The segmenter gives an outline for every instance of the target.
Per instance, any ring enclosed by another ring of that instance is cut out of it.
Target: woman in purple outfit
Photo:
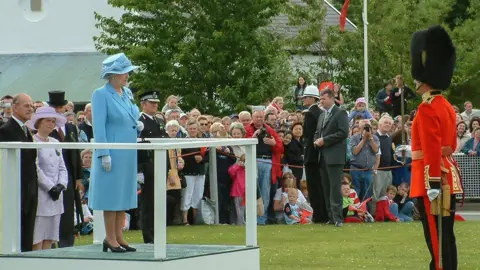
[[[66,188],[68,181],[68,175],[63,158],[61,149],[49,148],[39,148],[36,161],[38,180],[38,204],[34,230],[33,250],[51,249],[52,243],[59,241],[59,235],[60,217],[64,211],[63,204],[63,192]],[[35,130],[38,132],[33,136],[34,142],[59,142],[48,135],[57,127],[65,126],[66,119],[63,115],[56,113],[54,109],[50,107],[40,107],[36,112],[32,119],[26,122],[26,126],[31,130]]]

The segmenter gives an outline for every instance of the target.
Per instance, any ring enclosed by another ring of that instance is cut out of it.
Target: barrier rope
[[[402,165],[388,166],[376,168],[376,169],[370,168],[372,169],[366,168],[356,168],[344,169],[344,171],[366,171],[385,170],[389,170],[398,168],[409,167],[412,165],[410,164],[404,164]],[[267,160],[257,160],[257,162],[267,163],[269,164],[283,166],[287,166],[290,168],[305,168],[305,166],[301,165],[294,165],[283,163],[278,163]],[[216,152],[223,155],[231,157],[237,159],[241,158],[240,157],[230,153],[227,153],[221,150],[217,149],[216,148]],[[197,152],[193,152],[185,154],[177,155],[176,158],[189,156],[196,155],[202,155],[202,151],[195,151]]]

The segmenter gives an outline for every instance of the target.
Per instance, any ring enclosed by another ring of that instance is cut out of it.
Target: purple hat
[[[362,103],[366,104],[366,99],[363,97],[361,97],[357,99],[355,103],[355,105],[360,104],[358,103]]]
[[[36,130],[35,125],[38,120],[45,118],[55,118],[56,120],[56,127],[60,127],[65,125],[67,121],[66,117],[61,114],[57,113],[56,112],[54,108],[50,107],[41,107],[36,110],[36,111],[32,118],[26,122],[26,126],[30,129],[32,130]]]

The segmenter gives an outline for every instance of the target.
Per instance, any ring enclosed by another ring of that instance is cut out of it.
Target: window
[[[42,1],[44,0],[30,0],[30,8],[32,12],[41,12],[42,10]]]

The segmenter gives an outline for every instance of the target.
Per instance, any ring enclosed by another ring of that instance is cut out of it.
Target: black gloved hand
[[[66,189],[63,185],[59,184],[58,184],[53,188],[56,188],[58,192],[59,193],[60,193],[64,190]]]
[[[51,188],[48,192],[53,201],[57,201],[59,198],[60,194],[61,193],[57,191],[57,187],[55,186]]]

